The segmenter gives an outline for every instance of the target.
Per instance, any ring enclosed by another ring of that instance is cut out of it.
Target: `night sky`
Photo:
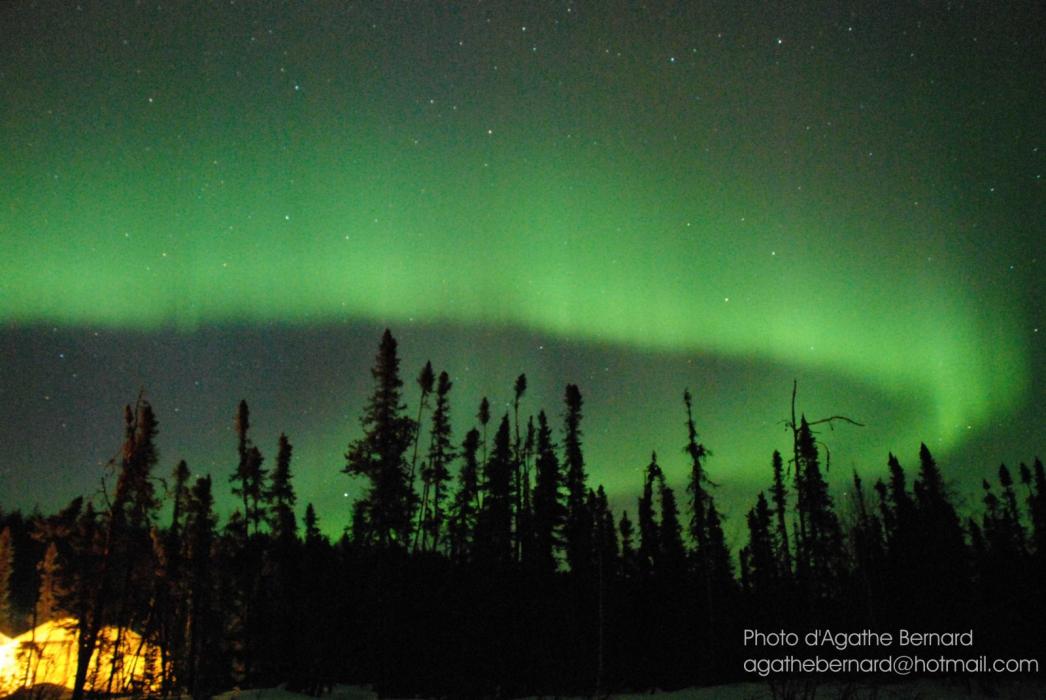
[[[0,20],[0,506],[53,510],[80,493],[94,493],[120,443],[122,407],[143,387],[160,420],[160,473],[167,475],[180,457],[224,483],[237,461],[232,416],[241,397],[252,406],[255,440],[271,462],[281,430],[291,438],[300,503],[314,501],[326,531],[340,533],[361,486],[340,473],[345,447],[356,436],[380,333],[388,325],[400,342],[412,413],[418,396],[413,380],[426,358],[450,373],[456,441],[471,427],[481,395],[505,411],[520,371],[531,380],[523,412],[546,408],[559,424],[564,384],[578,382],[586,401],[586,456],[592,484],[605,483],[615,506],[633,508],[649,453],[656,448],[672,482],[681,485],[686,472],[683,388],[695,393],[697,425],[736,541],[744,509],[770,478],[770,451],[784,448],[792,379],[798,378],[800,406],[811,418],[841,413],[867,424],[823,433],[840,493],[853,468],[878,477],[891,450],[913,468],[920,440],[928,444],[957,488],[972,500],[981,476],[1046,452],[1044,269],[1046,17],[1039,3],[746,3],[719,3],[120,3],[3,3]]]

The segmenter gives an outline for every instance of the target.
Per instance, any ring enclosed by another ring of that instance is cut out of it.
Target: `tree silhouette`
[[[467,433],[462,445],[461,454],[462,461],[457,480],[458,487],[451,505],[448,524],[449,548],[451,557],[454,561],[461,562],[470,560],[473,539],[480,505],[479,467],[477,455],[480,442],[479,430],[473,429]]]
[[[278,443],[276,463],[269,486],[265,492],[265,498],[268,503],[268,517],[273,539],[278,543],[288,544],[296,539],[297,525],[294,509],[296,497],[292,482],[291,468],[292,446],[285,434],[281,433]]]
[[[397,343],[386,328],[371,373],[376,386],[361,418],[364,435],[349,445],[344,473],[365,477],[369,483],[367,493],[354,504],[364,531],[355,533],[360,542],[385,548],[406,546],[410,534],[414,497],[410,489],[408,468],[404,456],[414,436],[416,424],[402,413],[406,407],[402,404]]]
[[[591,539],[591,517],[586,504],[586,477],[582,447],[582,432],[580,427],[583,401],[580,391],[576,385],[568,384],[565,391],[564,442],[563,440],[565,474],[564,479],[567,495],[564,535],[567,561],[571,571],[577,574],[590,573],[592,544]]]
[[[797,457],[796,476],[797,509],[805,529],[801,527],[797,544],[796,571],[800,586],[806,594],[807,602],[813,609],[834,597],[837,590],[836,585],[843,573],[845,558],[841,528],[833,507],[833,502],[820,469],[819,452],[809,424],[803,415],[798,429],[796,448]]]
[[[533,515],[534,561],[537,571],[549,575],[557,569],[556,551],[562,542],[560,533],[566,519],[566,509],[564,502],[563,482],[550,428],[545,412],[538,413],[536,479],[533,495]]]
[[[446,371],[440,373],[436,390],[436,403],[432,418],[428,456],[422,471],[422,479],[424,487],[421,503],[419,521],[420,547],[435,550],[439,548],[445,516],[444,502],[446,497],[447,482],[450,478],[449,465],[455,456],[451,440],[451,431],[448,396],[452,386]]]
[[[512,501],[511,484],[514,462],[511,444],[509,421],[507,414],[501,420],[494,441],[494,448],[484,468],[482,489],[483,497],[477,521],[475,545],[478,559],[486,565],[503,568],[508,566],[512,560]]]

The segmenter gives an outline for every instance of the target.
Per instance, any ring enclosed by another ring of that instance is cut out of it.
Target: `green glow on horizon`
[[[627,157],[621,150],[594,151],[484,140],[413,148],[359,133],[355,139],[308,138],[287,152],[250,147],[244,133],[240,150],[225,151],[217,138],[196,145],[192,156],[130,155],[117,144],[100,145],[55,183],[33,166],[7,199],[0,320],[16,324],[54,323],[146,330],[173,326],[189,330],[205,324],[275,322],[293,325],[359,320],[400,325],[411,320],[519,328],[569,339],[672,352],[700,351],[733,358],[828,370],[856,379],[923,411],[926,423],[896,441],[912,442],[925,427],[935,428],[945,449],[960,442],[966,426],[1016,405],[1027,383],[1027,349],[1020,343],[1015,312],[1002,300],[964,286],[963,278],[976,261],[952,259],[946,267],[929,262],[905,241],[923,240],[948,223],[948,211],[909,219],[890,212],[868,219],[866,207],[826,182],[822,196],[787,199],[756,176],[746,178],[720,161],[704,170],[664,167],[656,155]]]

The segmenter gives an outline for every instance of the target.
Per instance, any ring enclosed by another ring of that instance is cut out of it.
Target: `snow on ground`
[[[884,684],[823,682],[794,682],[777,684],[777,696],[766,682],[750,682],[665,692],[661,691],[610,695],[607,700],[887,700],[949,700],[953,699],[982,700],[1023,700],[1027,698],[1046,698],[1046,683],[1041,681],[1014,679],[991,685],[986,677],[969,676],[958,680],[916,680],[893,684]],[[216,696],[216,700],[305,700],[308,696],[277,689],[235,690]],[[377,694],[367,688],[355,686],[336,686],[331,693],[323,696],[324,700],[377,700]],[[583,700],[558,696],[557,700]]]
[[[281,688],[271,688],[269,689],[254,689],[229,691],[220,695],[214,696],[214,700],[301,700],[311,697],[309,696],[288,691]],[[378,695],[368,688],[356,686],[335,686],[331,693],[323,695],[324,700],[377,700]]]

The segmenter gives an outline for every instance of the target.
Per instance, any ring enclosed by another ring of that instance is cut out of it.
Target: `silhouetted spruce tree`
[[[414,501],[409,482],[409,466],[404,459],[417,427],[413,420],[403,414],[405,408],[401,400],[402,382],[399,377],[399,361],[396,342],[387,328],[383,335],[372,373],[375,383],[374,393],[368,401],[361,420],[364,435],[349,445],[344,473],[365,477],[369,483],[367,493],[355,505],[363,531],[355,533],[359,544],[383,547],[406,547],[409,539]]]
[[[421,510],[423,517],[421,524],[421,549],[439,550],[443,534],[447,483],[450,478],[449,465],[455,456],[451,440],[451,430],[449,408],[449,391],[453,388],[446,371],[440,373],[436,390],[436,401],[432,419],[428,456],[422,472],[424,487]]]
[[[107,533],[92,503],[76,498],[65,511],[72,524],[68,541],[70,566],[64,571],[64,582],[69,594],[64,606],[73,616],[76,621],[77,645],[77,674],[82,694],[87,672],[87,660],[97,638],[96,625],[100,624],[98,600],[99,589],[110,574],[105,569],[105,552]],[[82,680],[79,679],[81,652],[86,654]],[[88,636],[94,634],[96,639],[89,644]]]
[[[44,557],[35,565],[39,581],[36,600],[33,607],[29,644],[20,644],[19,655],[26,660],[22,669],[22,685],[28,689],[36,685],[41,664],[45,661],[36,637],[36,628],[40,625],[64,616],[63,601],[67,594],[63,586],[58,558],[58,548],[54,539],[48,539]]]
[[[246,488],[249,502],[249,510],[245,512],[246,522],[252,532],[256,537],[261,531],[261,524],[266,522],[265,499],[267,470],[263,468],[264,458],[259,448],[253,445],[248,449],[246,462],[247,466],[246,479],[242,488]]]
[[[690,498],[690,521],[689,533],[693,543],[692,566],[701,605],[699,614],[702,624],[702,632],[698,634],[697,668],[702,677],[708,679],[716,666],[716,637],[719,632],[717,609],[722,605],[721,596],[726,594],[726,577],[733,577],[729,565],[729,553],[723,540],[719,514],[715,509],[709,488],[715,485],[708,478],[703,461],[710,456],[710,451],[699,442],[693,416],[692,396],[687,389],[683,396],[687,417],[687,444],[684,450],[690,458],[691,469],[688,487]]]
[[[655,499],[655,489],[662,477],[655,453],[651,453],[651,460],[644,470],[643,488],[637,502],[638,545],[635,558],[635,578],[630,591],[634,597],[633,610],[631,614],[629,636],[632,641],[629,656],[631,674],[642,687],[662,683],[665,664],[663,641],[667,634],[675,630],[665,630],[665,620],[662,610],[666,596],[661,587],[660,570],[656,568],[661,560],[660,528]]]
[[[78,661],[72,696],[76,700],[82,700],[86,683],[89,660],[98,643],[98,634],[105,623],[116,628],[116,644],[118,648],[126,630],[143,624],[153,611],[152,602],[154,563],[149,555],[153,550],[149,532],[159,505],[151,475],[157,459],[155,444],[157,421],[149,403],[140,398],[135,409],[125,407],[125,437],[121,453],[116,485],[106,518],[106,532],[102,554],[100,578],[96,583],[88,622],[78,638]],[[115,655],[109,669],[100,670],[103,680],[107,675],[106,692],[112,692],[118,659]]]
[[[519,374],[514,384],[513,415],[513,444],[514,466],[513,472],[514,518],[514,556],[517,561],[521,561],[524,541],[524,528],[525,512],[523,503],[524,493],[524,449],[519,420],[519,408],[520,402],[527,389],[527,379],[525,374]]]
[[[274,542],[290,546],[297,540],[297,523],[294,510],[296,496],[292,482],[291,463],[293,447],[285,434],[281,433],[278,442],[276,464],[273,470],[270,483],[264,494],[267,504],[269,526]]]
[[[533,518],[534,558],[535,568],[541,573],[552,574],[557,568],[556,551],[561,543],[560,533],[565,522],[566,512],[564,501],[563,482],[550,428],[545,412],[541,411],[538,415],[536,471],[536,481],[533,494]]]
[[[238,461],[237,467],[229,481],[233,484],[232,493],[242,499],[245,522],[244,537],[249,536],[251,525],[256,535],[264,516],[261,505],[264,499],[265,480],[266,472],[262,467],[263,459],[261,452],[252,445],[249,437],[250,413],[246,400],[241,400],[238,405],[235,421]]]
[[[659,549],[655,569],[660,575],[672,578],[681,577],[684,569],[685,553],[682,537],[682,529],[679,518],[679,512],[673,489],[668,484],[660,467],[655,470],[658,475],[658,494],[660,510],[660,519],[658,535]],[[656,454],[652,454],[652,460],[656,468]]]
[[[594,544],[593,561],[596,574],[597,596],[597,638],[595,687],[598,693],[605,689],[607,673],[608,634],[612,588],[618,569],[618,552],[617,539],[614,521],[603,486],[599,485],[596,491],[589,491],[589,507],[594,526],[592,537]]]
[[[643,491],[637,502],[638,523],[640,539],[638,551],[639,572],[643,575],[649,575],[654,571],[655,563],[660,557],[661,546],[659,528],[655,512],[654,493],[654,486],[661,477],[660,468],[657,463],[656,453],[652,453],[651,460],[645,470]]]
[[[774,515],[776,519],[776,531],[775,552],[783,576],[790,577],[792,570],[792,560],[786,519],[788,506],[787,501],[788,492],[785,484],[783,462],[780,452],[775,450],[772,457],[773,481],[772,497]]]
[[[491,417],[489,400],[484,396],[480,402],[477,414],[477,419],[480,423],[482,432],[483,464],[486,464],[488,457],[487,426]]]
[[[471,557],[473,540],[479,509],[479,468],[477,454],[480,443],[480,432],[473,428],[467,434],[462,444],[461,463],[457,480],[458,486],[451,505],[448,522],[449,549],[452,560],[460,562],[468,561]]]
[[[853,498],[856,514],[856,521],[851,532],[854,575],[858,582],[865,622],[873,628],[879,625],[881,617],[880,609],[884,602],[889,608],[889,602],[884,601],[884,575],[886,555],[886,545],[880,518],[874,515],[868,506],[862,480],[855,470],[853,476],[854,494]]]
[[[264,648],[270,635],[268,628],[270,598],[263,590],[265,558],[261,527],[268,520],[266,506],[268,488],[266,482],[267,470],[263,468],[264,458],[260,450],[250,439],[250,411],[246,400],[241,400],[238,405],[234,424],[237,437],[237,467],[229,479],[232,494],[240,498],[244,507],[240,518],[233,517],[226,523],[226,534],[240,541],[228,541],[223,548],[228,559],[231,575],[227,583],[232,587],[228,592],[229,627],[227,636],[234,654],[235,678],[237,682],[260,681],[255,672],[266,665]]]
[[[590,511],[593,515],[593,561],[597,564],[602,558],[604,569],[604,576],[607,581],[616,576],[619,566],[619,555],[617,529],[604,487],[600,484],[595,491],[591,493]]]
[[[533,506],[533,489],[531,461],[534,456],[537,433],[533,415],[528,416],[526,433],[522,448],[522,483],[521,514],[519,518],[519,526],[520,530],[518,537],[521,543],[520,558],[528,570],[532,570],[534,557]]]
[[[1013,551],[1021,556],[1026,550],[1026,533],[1021,518],[1020,510],[1018,506],[1013,480],[1009,470],[1005,464],[1001,464],[998,471],[1000,484],[1003,489],[1003,507],[1000,522],[1004,535],[1009,541]]]
[[[894,603],[890,611],[898,623],[912,619],[920,614],[923,603],[914,594],[920,585],[918,539],[921,535],[916,517],[915,504],[907,489],[905,472],[896,457],[891,452],[888,456],[889,479],[888,490],[888,502],[890,527],[886,533],[888,567],[886,576],[890,598]]]
[[[635,528],[631,520],[629,519],[627,511],[623,511],[618,524],[618,530],[620,538],[620,554],[622,574],[627,579],[632,579],[638,574],[638,568],[637,553],[634,546]]]
[[[295,512],[296,496],[292,481],[291,465],[293,448],[285,434],[281,433],[278,442],[276,464],[272,472],[269,486],[265,493],[271,537],[269,545],[267,568],[270,574],[264,588],[267,592],[266,610],[268,631],[263,641],[264,650],[270,656],[266,661],[268,676],[274,682],[284,681],[293,676],[299,611],[296,604],[298,592],[299,545]]]
[[[414,493],[414,484],[421,433],[421,429],[424,411],[428,406],[428,398],[433,391],[435,380],[435,375],[430,361],[427,361],[416,380],[420,390],[419,407],[415,424],[417,428],[414,435],[413,444],[413,452],[411,462],[409,480],[410,491]]]
[[[199,477],[192,488],[186,522],[186,541],[187,591],[188,599],[186,629],[187,645],[184,684],[194,699],[209,698],[225,679],[220,663],[222,657],[218,653],[221,632],[219,613],[214,604],[214,584],[213,547],[216,518],[213,512],[213,500],[210,477]]]
[[[725,673],[730,674],[726,651],[733,647],[731,632],[732,616],[735,603],[735,582],[731,555],[726,543],[719,513],[714,500],[710,496],[707,511],[707,538],[706,553],[703,558],[709,594],[704,617],[706,622],[705,643],[698,665],[704,679],[711,681],[721,679]],[[719,650],[717,646],[725,641],[724,650]]]
[[[818,449],[809,425],[803,415],[796,436],[797,441],[796,450],[798,457],[796,482],[797,504],[801,523],[800,534],[801,540],[797,544],[797,577],[812,610],[820,609],[823,603],[835,597],[838,591],[838,583],[845,570],[846,561],[841,530],[826,483],[821,473]]]
[[[1029,510],[1032,529],[1032,539],[1035,552],[1040,562],[1040,567],[1046,563],[1046,471],[1041,460],[1036,457],[1033,467],[1033,476],[1030,480],[1033,485],[1029,498]]]
[[[970,572],[968,568],[969,555],[961,522],[944,484],[941,472],[927,446],[923,442],[920,446],[920,470],[914,485],[917,513],[917,527],[920,534],[917,540],[917,557],[919,568],[924,618],[929,626],[937,626],[965,619],[970,603]],[[942,599],[935,596],[936,581],[953,581],[949,594]]]
[[[119,554],[116,561],[122,580],[118,579],[114,597],[118,602],[114,615],[119,635],[151,611],[147,610],[151,589],[153,562],[141,553],[152,551],[150,534],[160,502],[155,493],[151,472],[157,461],[155,442],[157,424],[150,405],[143,401],[136,412],[132,440],[124,444],[124,455],[113,504],[112,516],[120,521]],[[116,511],[117,504],[122,504],[120,511]]]
[[[288,688],[314,696],[321,695],[334,675],[351,671],[343,654],[349,648],[343,634],[347,622],[356,623],[351,604],[355,594],[354,587],[343,580],[339,561],[330,543],[320,530],[319,522],[313,503],[306,506],[303,522],[304,538],[302,550],[302,580],[300,611],[300,629],[309,631],[296,637],[296,662]]]
[[[733,586],[734,582],[731,556],[722,527],[722,519],[716,506],[714,498],[710,497],[708,503],[707,515],[708,551],[706,559],[709,570],[709,575],[713,585],[713,592],[715,600],[720,600]]]
[[[889,480],[889,491],[893,514],[893,530],[891,534],[894,540],[900,537],[909,537],[914,529],[915,511],[915,506],[907,489],[905,472],[896,457],[891,452],[888,456]]]
[[[688,441],[685,450],[691,461],[691,472],[687,489],[690,496],[690,533],[698,559],[702,557],[707,538],[707,502],[709,497],[707,489],[709,482],[702,460],[709,455],[704,445],[699,442],[693,418],[692,395],[686,389],[683,396],[687,414]]]
[[[567,507],[564,535],[567,561],[571,571],[576,574],[590,574],[592,545],[591,538],[591,515],[586,506],[586,477],[582,447],[580,422],[582,418],[582,397],[577,385],[570,384],[566,386],[565,397],[566,410],[564,420],[564,462],[565,476],[564,480],[567,492]]]
[[[981,637],[995,649],[1026,653],[1031,649],[1020,647],[1023,641],[1036,639],[1041,618],[1033,612],[1033,584],[1028,580],[1029,564],[1024,543],[1023,525],[1013,511],[1007,491],[1012,491],[1012,480],[1008,470],[1003,464],[998,471],[1004,494],[1002,502],[994,493],[990,483],[986,480],[982,482],[984,510],[981,526],[976,534],[970,530],[978,575],[979,600],[976,609],[978,617],[974,625],[986,631]]]
[[[764,494],[759,492],[756,504],[748,513],[746,517],[749,534],[749,540],[746,548],[747,556],[747,564],[746,587],[756,602],[753,606],[755,613],[763,618],[759,621],[773,622],[773,617],[768,614],[773,608],[767,604],[773,600],[778,592],[780,569],[772,530],[770,509]]]
[[[39,590],[34,615],[35,626],[57,618],[62,610],[62,600],[66,594],[60,576],[57,544],[52,540],[47,546],[44,557],[37,565],[37,570],[39,577]]]
[[[476,527],[475,544],[477,559],[489,566],[506,567],[512,562],[512,495],[511,483],[514,463],[508,417],[507,413],[502,419],[495,437],[493,450],[484,468],[482,488],[483,496]]]
[[[318,519],[313,505],[311,502],[307,504],[303,523],[304,529],[304,538],[306,543],[321,538],[322,536],[318,527]]]
[[[181,661],[184,645],[186,611],[185,606],[184,574],[182,564],[184,549],[183,527],[190,501],[189,470],[186,460],[179,460],[172,474],[174,486],[171,493],[172,509],[170,527],[160,536],[155,549],[158,562],[156,603],[157,611],[157,639],[160,649],[160,668],[162,692],[169,693],[173,690],[174,676],[182,670]]]

